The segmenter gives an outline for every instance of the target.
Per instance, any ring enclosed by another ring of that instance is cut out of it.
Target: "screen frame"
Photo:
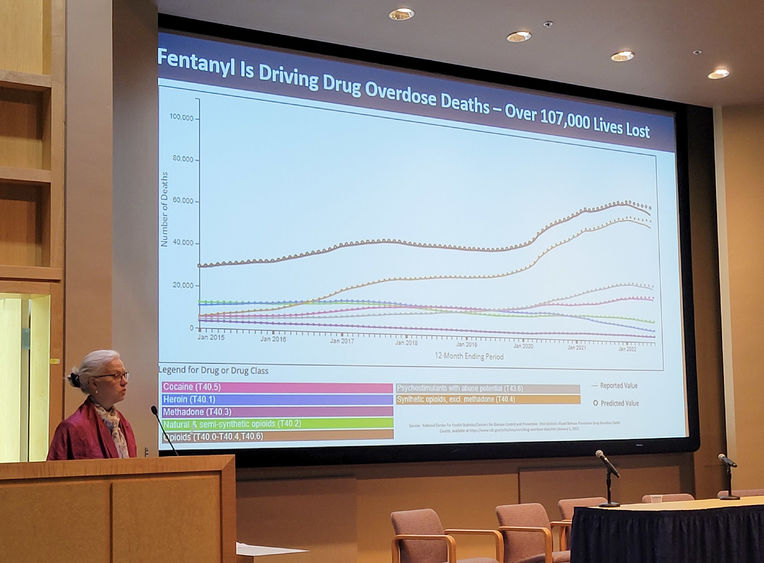
[[[492,85],[526,89],[537,93],[579,98],[607,104],[625,105],[673,114],[676,128],[676,162],[679,221],[679,244],[684,347],[686,419],[688,433],[687,437],[641,439],[478,443],[418,445],[333,446],[310,448],[204,449],[159,449],[159,455],[204,455],[230,453],[236,455],[237,465],[244,467],[291,466],[506,459],[585,456],[600,448],[610,454],[671,453],[696,451],[700,445],[691,250],[690,223],[689,119],[696,114],[696,106],[539,79],[374,51],[167,15],[159,13],[159,32],[180,33],[207,39],[237,42],[243,44],[329,57],[392,68],[396,70],[422,72]]]

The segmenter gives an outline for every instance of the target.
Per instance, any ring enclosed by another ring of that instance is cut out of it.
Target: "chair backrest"
[[[421,509],[391,512],[391,518],[393,529],[396,534],[442,535],[444,530],[440,519],[434,509]],[[401,562],[406,563],[442,563],[448,559],[448,552],[445,541],[407,540],[401,543]]]
[[[690,501],[695,500],[694,495],[687,493],[670,493],[668,494],[649,494],[643,496],[641,502],[644,503],[668,502],[679,501]]]
[[[733,489],[732,494],[735,496],[745,497],[746,496],[764,496],[764,489]],[[717,493],[717,497],[720,498],[728,495],[728,490],[722,490]]]
[[[543,505],[536,503],[523,503],[519,504],[497,506],[496,510],[499,526],[519,526],[550,527],[550,521]],[[502,531],[504,538],[504,545],[505,563],[509,563],[540,554],[544,553],[545,549],[543,536],[537,533]]]
[[[560,511],[561,520],[571,520],[573,516],[574,510],[577,507],[591,507],[607,502],[606,497],[579,497],[581,498],[560,499],[558,502],[558,507]]]

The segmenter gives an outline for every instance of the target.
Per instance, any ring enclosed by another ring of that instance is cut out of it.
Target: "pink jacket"
[[[109,430],[96,411],[89,397],[72,415],[58,425],[55,431],[47,456],[48,460],[93,459],[106,458],[118,458],[119,455]],[[128,448],[129,457],[136,457],[136,446],[135,439],[131,426],[125,417],[118,411],[120,421],[120,427],[124,435]]]

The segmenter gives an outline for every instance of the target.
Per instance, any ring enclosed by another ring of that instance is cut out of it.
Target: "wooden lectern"
[[[3,560],[17,562],[52,562],[81,561],[114,563],[153,562],[213,562],[234,563],[236,559],[236,504],[235,461],[232,455],[123,459],[58,461],[0,464],[0,556]]]

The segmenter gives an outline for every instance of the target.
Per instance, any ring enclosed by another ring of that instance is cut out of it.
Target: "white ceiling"
[[[710,107],[764,102],[764,63],[760,60],[764,39],[764,0],[559,0],[415,0],[399,3],[393,0],[156,0],[160,13],[414,57]],[[417,17],[404,23],[388,20],[388,11],[401,5],[415,9]],[[521,29],[533,32],[533,38],[524,44],[510,44],[505,40],[508,33]],[[636,52],[636,59],[625,63],[612,63],[608,56],[626,47]],[[717,66],[726,66],[732,73],[727,79],[712,81],[705,76]],[[543,27],[545,20],[554,22],[550,28]],[[691,53],[698,49],[704,51],[699,56]]]

